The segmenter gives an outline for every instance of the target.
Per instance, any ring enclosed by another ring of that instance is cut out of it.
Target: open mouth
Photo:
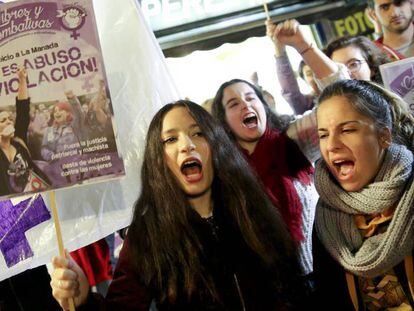
[[[346,179],[351,177],[354,171],[355,164],[354,161],[348,160],[336,160],[332,162],[337,174],[338,178],[342,179]]]
[[[243,119],[243,124],[248,128],[252,128],[257,127],[258,121],[257,116],[253,113],[248,113]]]
[[[393,23],[398,24],[403,22],[404,20],[404,18],[402,17],[397,17],[392,19],[391,18],[391,23]]]
[[[64,120],[63,114],[57,114],[59,115],[55,115],[55,120],[59,122],[65,121]]]
[[[185,160],[181,165],[181,169],[180,167],[181,172],[185,177],[186,181],[191,182],[198,182],[203,177],[202,168],[202,164],[200,160],[192,158],[192,159]]]
[[[6,126],[3,130],[1,134],[3,136],[8,136],[12,135],[15,131],[15,129],[13,125],[10,125]]]

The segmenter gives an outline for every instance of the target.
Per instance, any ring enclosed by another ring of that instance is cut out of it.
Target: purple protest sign
[[[381,75],[383,79],[384,85],[387,89],[394,92],[403,98],[407,104],[407,108],[414,114],[414,57],[385,64],[381,65],[380,68]]]
[[[5,259],[7,267],[11,267],[21,261],[33,256],[33,252],[25,235],[26,231],[51,218],[50,214],[46,207],[44,202],[41,196],[37,196],[30,199],[25,200],[15,205],[14,206],[10,200],[2,201],[0,203],[0,251]]]
[[[412,67],[404,71],[393,79],[390,85],[391,89],[395,92],[402,97],[406,96],[414,87],[414,72]]]
[[[52,13],[56,12],[57,7],[55,3],[44,3],[40,4],[34,3],[20,5],[14,6],[8,9],[7,7],[0,12],[0,43],[15,35],[38,30],[56,30],[60,28],[59,19]]]
[[[117,147],[112,103],[103,62],[92,2],[88,0],[46,0],[40,1],[26,0],[7,3],[0,6],[0,119],[11,119],[15,124],[0,128],[0,137],[17,150],[16,156],[12,159],[8,159],[9,150],[0,150],[0,199],[9,197],[118,178],[125,175],[124,165]],[[27,100],[16,101],[17,92],[24,89],[28,93]],[[23,66],[27,73],[26,79],[19,78],[18,72]]]

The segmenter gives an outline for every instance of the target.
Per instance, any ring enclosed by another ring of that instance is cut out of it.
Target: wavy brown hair
[[[214,173],[212,192],[212,199],[214,203],[214,209],[221,208],[234,226],[236,234],[240,236],[249,249],[254,252],[261,263],[272,271],[272,279],[281,292],[280,297],[287,297],[285,290],[294,280],[298,280],[299,271],[295,247],[283,222],[267,198],[240,152],[232,143],[220,125],[201,106],[189,101],[181,100],[165,106],[154,116],[148,131],[141,175],[142,183],[142,190],[135,207],[133,220],[128,233],[128,242],[131,249],[131,257],[142,282],[148,286],[156,289],[159,294],[158,300],[175,302],[178,292],[184,292],[189,298],[197,291],[207,291],[214,299],[218,299],[212,278],[201,262],[202,246],[188,218],[188,213],[191,206],[188,199],[165,162],[163,144],[161,138],[162,126],[165,115],[175,107],[185,107],[197,123],[211,148]]]
[[[226,121],[226,116],[224,107],[222,102],[224,94],[224,90],[228,87],[234,84],[239,83],[244,83],[251,87],[263,105],[265,110],[267,121],[268,126],[273,129],[277,129],[281,131],[285,130],[293,119],[293,118],[287,115],[279,115],[272,111],[264,98],[263,94],[260,89],[251,83],[245,80],[241,79],[232,79],[222,84],[219,88],[214,98],[212,109],[212,114],[220,123],[224,128],[229,136],[234,140],[235,140],[234,134],[228,125]]]
[[[333,53],[337,50],[345,48],[350,46],[354,46],[360,50],[362,55],[367,63],[370,69],[372,74],[371,78],[373,82],[383,84],[382,77],[379,68],[380,65],[391,62],[391,60],[385,52],[384,52],[369,39],[367,37],[361,36],[352,37],[348,36],[344,36],[334,40],[327,45],[324,51],[327,56],[331,58]]]

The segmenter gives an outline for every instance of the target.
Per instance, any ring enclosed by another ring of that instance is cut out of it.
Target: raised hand
[[[268,28],[273,31],[272,38],[273,42],[277,41],[281,44],[288,45],[294,47],[298,52],[302,52],[310,46],[311,46],[311,40],[307,39],[304,33],[303,26],[300,25],[296,20],[292,19],[293,20],[287,20],[276,25],[275,25],[274,29]]]
[[[285,45],[280,42],[277,38],[278,37],[274,36],[277,25],[270,20],[266,20],[265,25],[266,23],[266,35],[273,41],[275,48],[275,53],[276,57],[278,57],[286,53],[285,46]]]
[[[382,33],[382,27],[380,23],[379,23],[375,13],[374,9],[367,7],[365,10],[365,15],[374,26],[374,31],[377,35],[381,35]]]
[[[24,100],[28,99],[28,95],[27,76],[27,72],[25,68],[24,67],[20,67],[17,72],[19,83],[18,94],[17,96],[19,100]]]
[[[18,70],[17,75],[18,73],[18,78],[20,83],[25,82],[26,82],[27,76],[27,72],[25,68],[24,67],[20,67]]]
[[[68,90],[64,92],[65,95],[67,99],[71,99],[75,97],[75,95],[73,91],[72,90]]]

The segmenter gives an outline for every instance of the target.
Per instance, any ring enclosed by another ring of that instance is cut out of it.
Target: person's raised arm
[[[68,90],[64,92],[67,99],[72,108],[73,115],[73,119],[71,123],[72,127],[73,128],[78,139],[81,140],[85,139],[87,135],[87,130],[85,127],[85,116],[82,110],[81,104],[79,98],[76,96],[72,90]]]
[[[27,77],[27,70],[23,67],[18,69],[17,75],[19,83],[17,96],[16,101],[16,109],[15,132],[15,137],[21,139],[23,143],[27,146],[27,133],[30,121],[30,103],[28,94]]]
[[[305,62],[312,70],[316,78],[321,79],[332,75],[338,72],[338,65],[328,57],[316,46],[315,46],[311,40],[305,36],[303,27],[295,20],[290,20],[277,24],[273,36],[282,44],[294,47],[303,58]]]
[[[291,106],[294,110],[296,114],[302,114],[313,107],[313,96],[307,96],[301,93],[297,80],[287,55],[285,45],[280,42],[275,35],[276,24],[267,19],[266,24],[267,35],[272,41],[275,48],[275,52],[276,70],[283,97]]]
[[[18,72],[19,87],[18,90],[18,97],[17,95],[18,100],[24,100],[28,99],[28,95],[27,78],[27,72],[25,68],[20,68]]]

